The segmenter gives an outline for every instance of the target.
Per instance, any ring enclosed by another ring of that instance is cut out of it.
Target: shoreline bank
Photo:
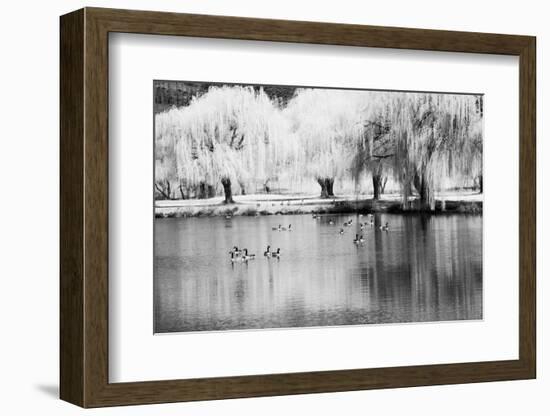
[[[303,214],[313,214],[378,213],[376,212],[411,214],[438,214],[442,215],[459,213],[466,214],[482,214],[483,208],[482,195],[469,193],[452,194],[442,195],[436,199],[435,210],[421,209],[417,198],[411,198],[407,209],[403,209],[401,199],[396,195],[390,195],[377,201],[372,198],[343,196],[326,199],[309,196],[257,195],[237,196],[234,204],[224,204],[220,197],[207,200],[171,200],[155,201],[155,218],[230,216],[288,215]]]

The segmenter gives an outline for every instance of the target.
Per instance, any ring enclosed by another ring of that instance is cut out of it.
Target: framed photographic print
[[[61,383],[60,398],[84,407],[155,403],[523,379],[536,377],[535,290],[535,106],[535,41],[534,37],[90,8],[61,16]]]

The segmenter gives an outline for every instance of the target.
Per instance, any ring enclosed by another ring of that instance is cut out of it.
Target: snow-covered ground
[[[278,194],[269,194],[234,195],[233,198],[236,204],[256,205],[259,208],[273,206],[277,205],[282,206],[288,205],[293,206],[315,205],[320,204],[324,205],[339,202],[357,202],[372,199],[372,194],[357,194],[337,195],[334,197],[326,199],[321,198],[317,195],[305,194],[298,195]],[[224,199],[221,195],[213,198],[205,199],[171,200],[159,200],[155,201],[155,206],[160,208],[179,207],[203,207],[221,205]],[[448,192],[436,193],[436,199],[450,201],[482,201],[483,195],[477,192],[458,192]],[[381,199],[384,201],[400,201],[400,194],[384,194]]]
[[[300,195],[276,194],[252,194],[250,195],[237,195],[233,196],[235,204],[223,204],[224,197],[218,197],[199,200],[195,199],[185,200],[163,200],[155,201],[155,214],[160,217],[184,216],[253,215],[297,214],[343,212],[400,210],[401,198],[399,194],[384,194],[380,201],[373,201],[371,194],[357,194],[339,195],[332,198],[321,198],[317,195],[306,194]],[[481,212],[482,194],[471,192],[448,192],[435,195],[437,201],[445,201],[444,208],[438,208],[438,210],[446,209],[451,211],[456,210],[460,212]]]

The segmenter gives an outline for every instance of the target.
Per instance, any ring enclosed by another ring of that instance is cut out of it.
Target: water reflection
[[[374,226],[358,227],[367,218],[354,215],[328,215],[316,220],[308,215],[219,218],[155,219],[155,332],[192,331],[313,326],[478,319],[482,318],[482,217],[461,215],[432,216],[376,214]],[[228,251],[234,246],[247,247],[257,259],[246,263],[230,263]],[[262,254],[268,244],[274,249],[281,247],[281,259],[265,259]],[[286,227],[290,222],[293,232],[272,231],[281,223]],[[364,235],[364,243],[359,245],[352,243],[356,233]],[[387,221],[391,226],[387,233],[378,228]],[[353,219],[352,226],[343,227],[343,222]],[[340,236],[339,229],[345,227],[345,233]]]

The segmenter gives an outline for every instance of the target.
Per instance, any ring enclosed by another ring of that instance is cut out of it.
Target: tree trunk
[[[327,192],[328,197],[334,197],[333,187],[334,183],[334,178],[326,178],[325,181]]]
[[[375,200],[379,200],[380,198],[381,193],[382,189],[382,179],[380,175],[373,174],[372,176],[373,188],[373,199]]]
[[[222,186],[223,184],[225,198],[224,201],[225,204],[230,204],[234,203],[232,196],[231,182],[229,178],[224,178],[221,179]]]
[[[424,210],[435,210],[435,199],[433,193],[433,191],[429,185],[426,177],[424,172],[421,176],[417,173],[414,177],[414,185],[419,194],[420,198],[420,208]]]
[[[163,188],[156,183],[154,184],[156,189],[161,195],[164,199],[170,199],[170,196],[166,194],[166,193]]]
[[[380,188],[380,194],[384,194],[386,185],[388,180],[387,176],[386,176],[381,179]]]
[[[405,180],[403,177],[402,192],[402,209],[406,211],[410,209],[409,197],[411,194],[411,184],[410,180]]]
[[[170,182],[167,179],[166,184],[166,188],[167,192],[166,192],[168,196],[168,199],[172,199],[172,195]]]
[[[329,197],[327,187],[327,183],[325,179],[323,178],[317,178],[317,181],[321,187],[321,192],[320,197],[323,198],[327,198]]]
[[[413,183],[415,188],[419,195],[420,196],[421,196],[422,190],[421,191],[422,185],[422,181],[421,176],[417,173],[416,172],[413,179]]]

